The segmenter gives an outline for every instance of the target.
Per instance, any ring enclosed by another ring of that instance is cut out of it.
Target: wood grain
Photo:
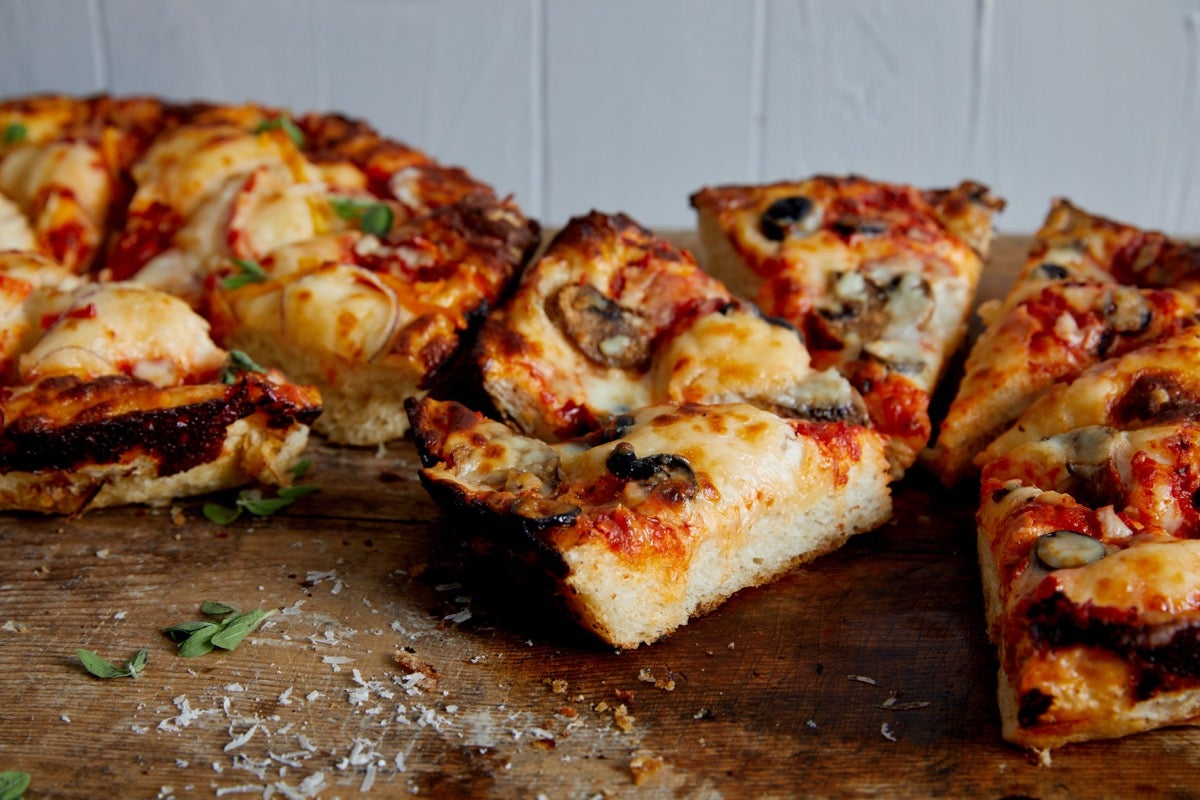
[[[0,767],[33,773],[29,798],[274,796],[353,797],[637,797],[938,796],[973,797],[1198,796],[1200,788],[1191,763],[1200,732],[1172,730],[1055,750],[1049,764],[1001,742],[994,699],[995,659],[985,637],[973,542],[973,491],[947,492],[919,469],[896,487],[893,521],[769,586],[749,590],[655,646],[614,653],[559,620],[541,601],[505,584],[498,569],[463,550],[415,479],[416,458],[409,442],[376,451],[314,446],[312,480],[323,488],[275,517],[218,527],[203,520],[196,500],[169,510],[122,509],[72,519],[0,516]],[[281,610],[235,651],[181,659],[160,629],[199,616],[203,599]],[[83,671],[74,654],[80,646],[120,662],[144,646],[151,656],[141,679],[96,680]],[[1002,240],[982,292],[992,297],[1007,286],[1024,245],[1019,240]]]

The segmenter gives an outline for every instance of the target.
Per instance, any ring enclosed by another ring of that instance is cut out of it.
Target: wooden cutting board
[[[462,551],[416,479],[415,449],[405,440],[377,450],[313,446],[311,480],[322,488],[276,516],[217,526],[201,517],[199,500],[162,510],[128,509],[94,512],[75,520],[0,515],[0,768],[32,773],[28,798],[169,797],[643,797],[934,796],[971,797],[1200,796],[1200,782],[1191,763],[1200,732],[1168,729],[1119,741],[1070,746],[1043,757],[1003,744],[994,700],[996,663],[985,636],[974,549],[974,487],[948,492],[918,468],[896,487],[893,521],[767,587],[749,590],[655,646],[614,653],[561,622],[541,601],[505,584],[497,570]],[[160,629],[195,618],[206,599],[280,611],[235,650],[182,659]],[[150,656],[143,677],[100,680],[85,673],[74,653],[82,646],[120,663],[143,647]],[[1019,265],[1025,241],[1000,239],[980,296],[1003,293]]]

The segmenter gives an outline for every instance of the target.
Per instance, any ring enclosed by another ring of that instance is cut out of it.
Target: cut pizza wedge
[[[1122,736],[1168,725],[1200,724],[1200,673],[1195,666],[1200,646],[1200,523],[1193,500],[1200,487],[1200,431],[1193,422],[1124,432],[1101,427],[1086,428],[1018,447],[984,467],[978,518],[979,550],[990,636],[998,648],[1000,664],[998,695],[1005,739],[1026,747],[1049,748],[1070,742]]]
[[[863,394],[874,426],[887,436],[893,462],[901,471],[912,464],[931,436],[929,401],[951,355],[961,344],[992,233],[991,218],[1004,204],[980,184],[968,182],[952,189],[927,190],[851,177],[820,177],[766,185],[709,187],[695,193],[690,200],[698,213],[705,267],[739,294],[753,299],[769,315],[784,318],[803,332],[816,369],[837,368]]]
[[[571,220],[549,245],[543,256],[524,273],[510,301],[486,318],[474,355],[486,390],[499,411],[527,434],[552,441],[599,428],[617,416],[645,406],[667,403],[719,403],[745,401],[796,418],[866,422],[865,405],[855,390],[835,370],[815,371],[800,334],[785,322],[764,317],[753,305],[735,300],[720,282],[702,272],[688,252],[676,248],[624,215],[595,212]]]
[[[976,466],[981,466],[1020,445],[1087,426],[1102,425],[1124,430],[1195,419],[1200,413],[1200,327],[1193,327],[1133,351],[1090,367],[1073,380],[1055,384],[1029,405],[1006,431],[994,439],[975,459]]]
[[[262,371],[244,358],[232,357],[209,340],[207,323],[178,298],[133,284],[32,285],[15,270],[4,281],[25,284],[24,299],[4,316],[21,353],[5,356],[16,374],[0,392],[0,509],[77,514],[86,509],[130,503],[162,504],[176,497],[216,491],[253,481],[285,485],[306,444],[309,426],[322,408],[315,388],[290,384],[276,371]],[[36,315],[36,328],[28,323]]]
[[[1018,281],[1003,300],[988,301],[978,312],[985,325],[967,359],[962,380],[938,432],[936,442],[921,458],[948,486],[973,473],[975,457],[1012,424],[1032,402],[1058,382],[1070,380],[1092,365],[1177,333],[1196,323],[1198,304],[1194,272],[1200,251],[1162,236],[1087,213],[1063,200],[1056,200],[1033,243]]]
[[[409,429],[403,401],[427,393],[451,362],[478,318],[500,298],[537,241],[537,228],[513,203],[476,195],[401,223],[385,235],[352,234],[307,240],[274,250],[247,275],[246,265],[228,262],[224,271],[210,278],[207,303],[217,338],[229,347],[245,350],[262,363],[280,368],[292,378],[318,386],[325,409],[315,428],[334,442],[361,445],[379,444],[401,436]]]
[[[615,419],[610,427],[587,437],[553,445],[522,435],[457,403],[427,399],[409,401],[409,412],[422,463],[421,480],[435,500],[452,516],[488,522],[484,528],[521,563],[535,563],[534,573],[582,626],[615,647],[631,648],[657,640],[746,587],[769,581],[794,565],[835,549],[851,536],[882,524],[890,515],[889,471],[880,434],[862,426],[787,420],[747,404],[654,406]]]

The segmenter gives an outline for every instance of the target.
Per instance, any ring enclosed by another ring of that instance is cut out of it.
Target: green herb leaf
[[[81,648],[77,650],[77,655],[87,671],[94,676],[105,679],[121,677],[138,677],[142,672],[148,659],[148,650],[143,649],[138,651],[133,657],[128,660],[123,668],[117,666],[92,651]]]
[[[238,499],[239,505],[252,515],[259,516],[268,516],[290,505],[294,501],[284,497],[267,498],[255,497],[246,497]]]
[[[23,123],[19,122],[12,122],[7,125],[3,132],[2,141],[4,145],[10,145],[20,143],[26,139],[28,132],[27,126]]]
[[[218,647],[229,650],[233,649],[266,618],[274,614],[275,610],[265,611],[259,609],[240,614],[232,605],[206,600],[201,606],[201,611],[210,616],[229,615],[219,622],[207,621],[184,622],[164,629],[164,633],[178,644],[178,655],[189,658],[203,656]]]
[[[277,493],[279,497],[292,501],[299,498],[318,491],[319,487],[313,484],[296,484],[291,486],[280,487]]]
[[[187,658],[197,657],[205,655],[214,649],[211,642],[212,638],[222,630],[222,624],[213,623],[197,630],[178,645],[178,655]]]
[[[245,637],[258,627],[267,617],[273,614],[274,610],[267,612],[258,609],[229,617],[222,624],[222,630],[212,637],[211,641],[214,646],[229,650],[235,649]]]
[[[201,613],[211,616],[220,616],[238,612],[237,608],[227,604],[215,601],[206,600],[201,605],[200,609]]]
[[[265,369],[259,365],[244,352],[236,349],[229,351],[227,363],[221,368],[219,376],[221,382],[230,385],[236,382],[238,373],[245,372],[266,373]]]
[[[241,514],[241,510],[240,506],[232,509],[215,503],[206,503],[202,508],[202,512],[206,519],[215,524],[220,525],[228,525],[235,521]]]
[[[219,627],[217,623],[209,621],[192,621],[178,624],[164,629],[164,633],[176,644],[183,642],[196,632],[210,627],[215,628]]]
[[[264,282],[269,276],[262,266],[255,261],[235,258],[231,261],[239,268],[240,272],[230,275],[223,279],[222,286],[227,289],[233,290],[251,284]]]
[[[5,771],[0,773],[0,800],[20,800],[31,781],[31,777],[29,773],[17,771]]]
[[[302,458],[292,467],[291,472],[293,479],[298,480],[308,473],[312,463],[310,459],[306,458]]]
[[[394,214],[391,207],[382,202],[349,198],[330,198],[330,204],[334,211],[340,218],[357,222],[360,229],[365,233],[379,237],[383,237],[390,231],[394,221]]]
[[[297,149],[304,150],[306,143],[304,134],[296,124],[286,114],[272,119],[262,121],[254,130],[255,134],[271,130],[282,130],[289,138]]]
[[[375,203],[364,211],[359,224],[362,232],[382,238],[390,231],[394,220],[394,215],[392,209],[383,203]]]

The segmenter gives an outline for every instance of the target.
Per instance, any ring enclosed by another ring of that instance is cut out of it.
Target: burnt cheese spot
[[[1019,702],[1018,715],[1018,723],[1023,727],[1027,728],[1035,726],[1042,715],[1051,707],[1053,700],[1051,696],[1037,689],[1033,689],[1022,695]]]

